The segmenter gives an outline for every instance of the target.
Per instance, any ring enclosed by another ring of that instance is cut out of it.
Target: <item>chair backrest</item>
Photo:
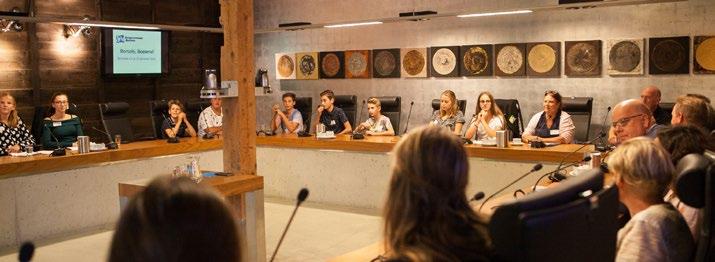
[[[591,124],[592,111],[593,101],[593,97],[562,97],[562,110],[570,114],[576,128],[575,133],[574,139],[577,141],[588,141]]]
[[[672,113],[673,106],[674,108],[675,103],[665,102],[661,102],[660,104],[659,102],[659,107],[663,110],[670,113],[671,111]]]
[[[150,102],[150,116],[152,123],[154,134],[154,138],[160,139],[165,137],[164,132],[161,128],[163,123],[164,119],[168,117],[168,100],[157,100]]]
[[[524,127],[523,119],[519,103],[517,99],[495,99],[495,103],[500,109],[503,113],[506,121],[507,127],[510,130],[514,137],[521,137]]]
[[[210,102],[207,100],[196,100],[192,101],[187,101],[185,105],[185,107],[187,118],[189,122],[194,128],[198,128],[198,119],[201,113],[205,108],[210,107]]]
[[[700,228],[696,237],[697,247],[694,261],[702,262],[715,260],[715,234],[712,233],[715,226],[715,220],[713,214],[713,210],[715,203],[715,160],[709,158],[703,155],[694,153],[684,156],[678,163],[676,168],[675,189],[675,193],[682,202],[694,208],[700,208]]]
[[[98,104],[99,110],[100,118],[104,127],[104,131],[109,135],[109,141],[113,141],[115,135],[121,135],[122,143],[130,142],[134,140],[134,135],[130,120],[127,116],[127,112],[129,109],[129,104],[125,102],[108,102],[110,103]]]
[[[375,97],[380,101],[381,107],[381,113],[389,118],[394,130],[395,135],[399,135],[400,124],[401,116],[401,96],[384,96],[382,97]],[[367,113],[363,112],[367,117]]]
[[[616,239],[617,232],[618,192],[616,185],[603,190],[603,175],[597,168],[587,173],[568,179],[559,186],[531,194],[522,198],[502,205],[496,209],[490,221],[489,228],[499,261],[613,261],[615,257]]]
[[[357,96],[353,95],[335,95],[334,105],[342,109],[345,113],[353,129],[356,127],[355,123],[356,119],[356,115],[358,108],[357,100]]]
[[[466,100],[458,100],[457,102],[459,111],[460,110],[461,112],[462,110],[463,116],[465,113],[467,102]],[[433,111],[439,110],[440,108],[440,99],[433,99],[431,104],[432,106]],[[467,118],[466,115],[465,118]]]
[[[299,110],[303,119],[304,129],[306,132],[310,132],[312,117],[312,97],[296,97],[295,104],[294,108],[298,110]]]

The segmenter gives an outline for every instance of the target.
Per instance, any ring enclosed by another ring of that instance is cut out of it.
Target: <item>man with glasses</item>
[[[663,127],[663,126],[656,123],[649,108],[641,101],[637,99],[630,99],[621,102],[614,107],[613,111],[611,128],[609,134],[609,142],[614,145],[618,145],[627,140],[635,137],[644,136],[655,138],[657,131]]]

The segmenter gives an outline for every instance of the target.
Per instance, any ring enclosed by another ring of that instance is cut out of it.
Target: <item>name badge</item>
[[[439,124],[438,120],[434,120],[433,123],[434,125],[438,125]]]
[[[559,135],[560,133],[558,129],[554,130],[550,130],[550,135]]]
[[[336,121],[335,120],[331,120],[330,125],[336,125]]]
[[[52,125],[53,127],[57,127],[62,126],[62,122],[53,122]]]

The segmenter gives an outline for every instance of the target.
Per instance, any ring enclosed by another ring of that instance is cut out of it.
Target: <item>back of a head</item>
[[[113,238],[109,258],[109,262],[130,261],[219,261],[234,262],[240,260],[238,233],[233,213],[216,193],[183,177],[176,179],[165,176],[153,180],[145,190],[134,197],[122,213]]]
[[[707,125],[710,125],[711,112],[710,105],[704,99],[691,95],[685,95],[677,98],[674,112],[681,113],[683,119],[685,123],[699,126],[703,128],[711,128]]]
[[[668,189],[673,178],[674,168],[668,152],[654,141],[648,138],[640,137],[628,140],[621,144],[612,152],[607,161],[609,169],[622,178],[640,198],[649,201],[661,201]]]
[[[387,199],[384,210],[385,227],[384,232],[385,243],[393,253],[391,257],[412,260],[437,260],[442,261],[481,260],[487,257],[490,244],[485,223],[473,211],[467,202],[465,191],[468,180],[468,165],[466,153],[458,138],[445,129],[437,127],[422,127],[411,132],[399,142],[393,151],[392,175]]]
[[[668,126],[658,131],[657,138],[661,146],[669,152],[674,165],[676,165],[681,158],[692,153],[703,154],[707,150],[715,150],[714,146],[712,141],[709,141],[708,137],[704,130],[697,126],[691,125],[679,125],[675,126]]]

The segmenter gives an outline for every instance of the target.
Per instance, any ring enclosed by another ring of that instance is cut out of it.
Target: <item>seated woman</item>
[[[543,111],[534,115],[529,122],[522,135],[522,140],[527,143],[531,141],[541,141],[545,142],[567,144],[572,143],[575,131],[575,127],[569,114],[561,110],[562,106],[562,97],[557,91],[546,91],[544,95],[543,106]]]
[[[392,175],[384,208],[384,258],[389,261],[488,261],[492,255],[491,241],[489,237],[486,220],[475,213],[469,205],[465,192],[468,181],[469,166],[465,150],[460,140],[446,129],[429,126],[416,129],[398,142],[393,151],[393,158],[391,170]]]
[[[463,114],[458,108],[457,100],[456,96],[454,92],[450,90],[446,90],[441,94],[440,101],[440,109],[434,111],[429,124],[432,126],[448,127],[455,135],[461,135],[462,127],[465,122]]]
[[[680,213],[669,203],[664,201],[664,197],[671,183],[674,169],[667,152],[655,142],[647,138],[633,138],[619,145],[609,157],[607,162],[609,167],[610,173],[614,175],[615,183],[619,192],[619,200],[628,208],[631,218],[625,226],[618,231],[616,253],[616,261],[689,261],[695,249],[694,241],[687,224]]]
[[[22,152],[27,147],[33,147],[35,143],[33,137],[28,130],[26,126],[17,114],[15,97],[6,92],[2,92],[0,95],[0,155],[7,155],[10,153],[15,153]]]
[[[477,115],[472,120],[469,127],[466,132],[465,137],[469,139],[483,140],[496,137],[496,131],[503,130],[505,129],[506,123],[503,113],[494,101],[493,95],[489,92],[481,92],[478,97],[478,105],[476,108]]]
[[[196,137],[197,134],[193,127],[189,122],[187,117],[184,111],[182,103],[178,100],[168,100],[168,112],[170,117],[165,119],[162,125],[162,130],[164,130],[164,138],[183,137]]]
[[[378,136],[394,136],[395,134],[393,127],[389,118],[381,114],[381,104],[378,99],[373,97],[369,99],[367,103],[368,107],[369,118],[358,126],[357,131],[360,132],[365,131],[365,134],[369,135]]]
[[[51,103],[50,116],[44,119],[44,127],[42,133],[42,144],[44,149],[52,149],[65,147],[69,147],[77,140],[77,136],[82,136],[83,134],[81,119],[77,116],[65,113],[69,107],[68,95],[61,93],[54,93],[50,101]]]
[[[116,227],[109,254],[108,262],[133,261],[206,261],[229,262],[240,261],[238,227],[234,219],[234,215],[222,198],[213,190],[203,185],[194,183],[186,177],[174,179],[168,176],[162,176],[152,181],[145,190],[134,196],[123,211]]]
[[[665,150],[669,152],[674,166],[685,156],[689,154],[704,154],[706,150],[715,150],[715,141],[709,141],[708,137],[702,128],[692,125],[677,125],[662,128],[658,133],[655,141],[662,146]],[[672,189],[665,195],[665,200],[673,205],[683,216],[689,227],[693,236],[697,241],[697,238],[701,223],[700,219],[700,209],[695,208],[681,202]]]

